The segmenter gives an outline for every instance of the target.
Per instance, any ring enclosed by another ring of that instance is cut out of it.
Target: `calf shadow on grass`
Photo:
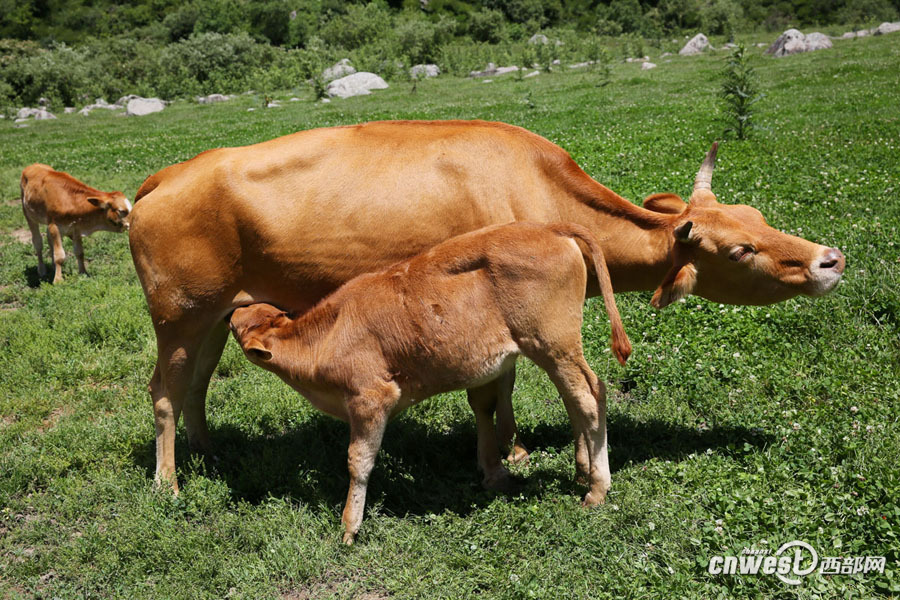
[[[346,424],[317,414],[289,431],[250,436],[234,426],[221,426],[211,431],[216,460],[206,460],[207,477],[225,480],[235,499],[257,504],[271,496],[284,497],[313,506],[343,507],[349,480],[346,460],[349,432]],[[496,495],[482,488],[476,466],[476,436],[474,423],[457,423],[447,431],[438,431],[410,418],[400,418],[388,427],[369,485],[367,505],[379,504],[383,512],[400,516],[450,512],[463,516],[490,503]],[[721,449],[736,444],[762,447],[772,442],[772,438],[743,427],[725,427],[704,431],[656,420],[640,422],[619,414],[609,420],[608,427],[612,449],[610,460],[613,474],[627,465],[653,459],[678,460],[696,452]],[[530,450],[563,451],[571,457],[572,469],[567,471],[536,469],[523,483],[520,493],[526,497],[542,497],[548,488],[575,496],[583,495],[586,490],[574,482],[574,458],[571,454],[571,429],[562,424],[523,429],[521,433]],[[134,450],[134,459],[152,478],[155,454],[152,441]],[[187,444],[180,433],[176,450],[181,470],[189,464]]]

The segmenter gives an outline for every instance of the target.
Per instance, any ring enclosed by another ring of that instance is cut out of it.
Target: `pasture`
[[[76,114],[18,129],[0,120],[0,597],[243,598],[782,598],[863,598],[900,596],[900,235],[900,40],[890,36],[835,42],[835,49],[778,59],[752,52],[763,92],[757,130],[749,140],[722,143],[712,188],[721,202],[753,204],[777,228],[842,249],[848,260],[843,281],[830,296],[761,307],[727,307],[694,297],[658,312],[649,305],[650,293],[618,295],[618,304],[635,352],[625,368],[608,351],[608,324],[600,299],[589,300],[584,328],[586,358],[610,390],[608,425],[613,484],[605,506],[581,509],[568,418],[552,384],[536,366],[521,362],[513,403],[531,462],[513,469],[526,480],[520,495],[508,497],[481,490],[476,469],[474,421],[463,392],[438,397],[409,410],[389,426],[369,487],[367,513],[356,546],[342,546],[340,516],[347,484],[347,427],[320,414],[276,377],[250,364],[230,340],[208,393],[208,412],[218,463],[190,457],[182,427],[176,447],[182,492],[177,498],[153,488],[154,428],[147,386],[155,359],[155,339],[124,235],[98,233],[84,240],[89,276],[78,276],[69,241],[62,285],[39,280],[19,201],[18,176],[29,163],[45,162],[103,190],[122,189],[130,199],[146,175],[212,147],[250,144],[307,128],[397,118],[500,120],[525,127],[563,146],[592,177],[635,202],[656,191],[687,195],[709,142],[721,138],[717,92],[725,53],[674,59],[644,73],[637,64],[617,64],[604,88],[590,72],[565,69],[522,81],[506,75],[488,83],[447,77],[392,87],[369,96],[314,104],[304,89],[283,91],[281,98],[302,94],[302,100],[264,111],[260,95],[208,107],[179,101],[161,113],[140,118]],[[810,575],[791,587],[772,575],[710,575],[706,566],[714,555],[738,555],[746,548],[774,550],[792,540],[806,541],[823,557],[886,556],[884,574]]]

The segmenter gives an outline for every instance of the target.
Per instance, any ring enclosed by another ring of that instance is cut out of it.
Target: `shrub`
[[[743,8],[734,0],[715,0],[704,4],[700,10],[700,18],[701,28],[708,34],[723,34],[729,36],[732,40],[735,31],[740,25],[743,19]]]
[[[349,50],[359,48],[368,43],[391,36],[391,14],[386,5],[380,2],[372,2],[365,5],[358,5],[352,4],[347,7],[347,13],[333,18],[321,28],[321,36],[329,45],[342,47]]]
[[[503,15],[500,11],[493,9],[482,9],[481,11],[472,13],[469,20],[468,31],[473,40],[481,42],[492,43],[497,43],[503,41],[504,37],[504,26],[505,20]]]
[[[758,90],[754,69],[750,66],[744,45],[739,45],[732,52],[728,58],[726,67],[722,75],[723,79],[720,94],[724,103],[724,119],[726,123],[725,134],[733,132],[738,139],[745,139],[749,132],[754,126],[753,119],[755,112],[754,104],[762,97]]]
[[[393,30],[397,40],[400,55],[407,57],[412,64],[419,63],[433,62],[437,60],[441,46],[452,38],[455,28],[455,24],[451,19],[444,17],[435,22],[428,21],[414,13],[407,13],[396,21]]]

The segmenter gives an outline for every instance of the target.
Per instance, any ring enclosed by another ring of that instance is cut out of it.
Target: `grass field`
[[[508,498],[481,490],[476,470],[474,422],[462,392],[435,398],[411,410],[389,426],[369,490],[368,511],[356,546],[342,547],[340,515],[347,484],[347,426],[320,415],[276,377],[252,366],[230,341],[209,392],[209,418],[219,462],[212,466],[190,457],[182,428],[176,448],[183,491],[179,498],[153,489],[154,429],[147,385],[155,359],[155,340],[124,235],[98,233],[84,242],[90,276],[79,277],[70,247],[63,285],[39,282],[19,203],[18,176],[25,165],[43,161],[99,187],[133,194],[145,176],[211,147],[249,144],[307,128],[390,118],[482,118],[519,124],[563,146],[591,176],[634,201],[661,190],[687,195],[704,152],[721,134],[716,93],[725,53],[674,59],[644,73],[636,63],[615,65],[610,86],[598,87],[592,73],[569,71],[518,81],[510,75],[490,83],[446,78],[393,87],[368,97],[314,104],[305,90],[284,90],[284,99],[301,92],[305,100],[264,111],[257,95],[214,106],[176,103],[162,113],[141,118],[69,115],[21,129],[0,121],[0,598],[468,598],[862,598],[900,596],[900,237],[900,36],[836,42],[834,49],[775,60],[753,53],[765,96],[753,139],[722,144],[712,188],[723,202],[752,204],[780,229],[841,248],[848,258],[844,280],[832,295],[762,307],[726,307],[694,297],[657,312],[646,294],[619,295],[619,306],[635,348],[625,369],[607,352],[608,326],[601,302],[589,301],[584,331],[588,360],[610,389],[609,430],[613,485],[606,506],[582,510],[566,413],[547,377],[531,364],[520,365],[514,403],[532,461],[514,469],[528,481],[520,495]],[[809,575],[795,588],[772,576],[709,575],[710,556],[774,548],[793,540],[807,541],[822,556],[886,556],[885,574]]]

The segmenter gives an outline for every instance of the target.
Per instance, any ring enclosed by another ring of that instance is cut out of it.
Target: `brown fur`
[[[581,336],[582,314],[589,265],[594,269],[612,326],[612,348],[623,365],[632,350],[617,311],[602,252],[588,229],[572,224],[539,225],[521,222],[481,229],[455,237],[384,271],[353,278],[306,313],[294,317],[269,304],[255,304],[235,310],[229,324],[248,359],[277,374],[324,412],[350,423],[349,465],[351,480],[344,514],[345,542],[351,543],[361,523],[367,482],[387,420],[409,406],[439,393],[490,383],[512,367],[517,355],[525,355],[548,372],[561,394],[571,420],[576,441],[576,459],[579,475],[590,487],[585,504],[603,503],[610,481],[606,446],[605,390],[583,357]],[[479,462],[489,486],[502,486],[509,479],[495,444],[479,445]],[[475,405],[477,428],[492,428],[490,416]],[[588,250],[586,257],[574,240],[581,241]]]
[[[32,234],[32,240],[38,260],[38,274],[42,277],[46,274],[39,225],[45,224],[55,266],[54,284],[62,280],[62,266],[65,256],[61,238],[64,234],[72,239],[80,273],[86,274],[81,237],[100,230],[119,232],[127,228],[130,206],[122,192],[102,192],[83,183],[66,173],[54,170],[49,166],[35,163],[23,169],[20,183],[23,211]]]
[[[346,281],[362,273],[377,271],[461,233],[511,221],[572,222],[588,228],[602,245],[615,291],[656,290],[673,265],[674,228],[691,219],[698,236],[689,267],[696,272],[692,285],[675,290],[729,303],[769,303],[801,294],[820,294],[834,286],[844,263],[831,249],[776,231],[750,207],[720,204],[699,193],[675,215],[673,199],[651,202],[660,212],[634,205],[586,175],[563,149],[535,134],[511,125],[478,121],[394,121],[305,131],[251,146],[212,150],[151,176],[139,192],[130,235],[132,254],[146,296],[158,341],[158,361],[151,384],[157,431],[157,479],[175,483],[174,441],[176,420],[184,414],[189,443],[196,450],[210,449],[205,412],[206,387],[228,336],[221,319],[236,307],[261,301],[303,312]],[[512,375],[500,382],[468,390],[491,406],[499,400],[498,435],[506,443],[516,435],[508,396]],[[729,260],[730,248],[745,243],[757,244],[758,253],[739,263]],[[588,294],[598,292],[592,281]]]

